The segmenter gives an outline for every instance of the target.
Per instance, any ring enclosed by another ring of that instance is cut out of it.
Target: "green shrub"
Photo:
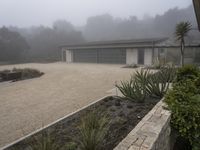
[[[200,89],[196,87],[196,82],[193,80],[189,79],[185,79],[184,82],[179,83],[175,83],[172,89],[167,93],[165,97],[165,101],[168,105],[168,108],[171,110],[172,114],[171,122],[173,127],[179,131],[180,135],[189,140],[194,150],[196,146],[200,144],[200,93]]]
[[[108,119],[104,114],[103,116],[97,113],[92,112],[90,114],[83,118],[81,124],[79,128],[80,136],[80,140],[79,138],[78,142],[80,145],[80,149],[83,150],[99,150],[101,149],[104,138],[108,130]]]
[[[13,68],[13,70],[11,71],[16,72],[21,72],[22,74],[22,79],[28,79],[42,76],[44,73],[39,71],[40,70],[30,68],[26,68],[22,69],[18,68]]]
[[[197,66],[191,65],[186,65],[178,69],[177,74],[176,81],[178,82],[182,81],[186,79],[194,79],[199,76],[200,76],[200,70]]]

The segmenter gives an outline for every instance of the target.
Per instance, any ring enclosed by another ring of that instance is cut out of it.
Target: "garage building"
[[[169,57],[173,57],[167,55],[172,53],[173,55],[177,56],[180,50],[179,45],[176,43],[172,42],[172,40],[168,38],[154,38],[150,39],[143,39],[129,40],[107,41],[102,41],[92,42],[80,44],[65,45],[61,46],[62,52],[62,61],[66,61],[68,63],[76,62],[81,63],[95,63],[128,64],[151,65],[153,64],[155,60],[162,57],[162,59],[168,59],[171,61],[177,61],[176,57],[175,59]],[[199,49],[200,45],[197,43],[191,43],[186,45],[186,47],[189,51],[189,57],[186,56],[185,61],[189,63],[193,63],[195,59],[196,50]]]

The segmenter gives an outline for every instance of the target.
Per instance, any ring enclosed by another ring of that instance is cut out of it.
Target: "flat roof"
[[[96,41],[84,43],[77,44],[73,44],[63,45],[59,47],[62,48],[67,48],[72,50],[74,49],[78,49],[95,48],[120,48],[143,47],[151,47],[155,44],[160,43],[168,39],[169,38],[150,38],[148,39],[135,39],[123,40],[107,41]]]
[[[97,41],[84,43],[76,44],[72,44],[64,45],[60,46],[60,48],[69,49],[67,50],[85,49],[102,49],[121,48],[154,48],[175,48],[180,47],[180,44],[174,38],[160,38],[138,39],[124,40],[106,41]],[[186,42],[185,46],[188,47],[200,47],[200,41],[191,41],[187,39],[186,38]]]
[[[193,0],[193,3],[194,7],[197,20],[199,31],[200,29],[200,0]]]

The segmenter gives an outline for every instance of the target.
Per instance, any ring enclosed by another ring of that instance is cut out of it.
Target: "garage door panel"
[[[100,63],[108,63],[125,64],[126,62],[126,50],[124,49],[86,49],[82,50],[74,50],[74,62],[83,62]]]
[[[112,63],[125,64],[126,60],[126,51],[121,49],[103,49],[99,51],[99,63]]]
[[[74,62],[87,62],[96,63],[97,61],[97,51],[95,50],[90,49],[92,50],[74,50]]]

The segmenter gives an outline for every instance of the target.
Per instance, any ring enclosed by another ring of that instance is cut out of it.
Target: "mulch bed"
[[[117,146],[138,123],[155,105],[159,100],[157,99],[151,98],[147,99],[145,103],[137,103],[123,98],[117,97],[108,97],[104,99],[101,102],[94,106],[86,109],[65,119],[57,124],[48,128],[48,131],[51,131],[51,135],[55,136],[56,143],[62,146],[66,144],[67,143],[74,142],[73,138],[74,139],[78,139],[76,138],[79,137],[79,130],[76,128],[80,125],[81,121],[81,118],[88,114],[89,113],[91,113],[91,111],[102,112],[102,114],[107,114],[110,119],[110,126],[107,134],[103,143],[103,149],[106,150],[110,150]],[[31,137],[27,139],[27,140],[19,142],[20,143],[14,145],[13,147],[19,150],[22,150],[26,148],[29,143],[33,141],[33,137]],[[38,133],[38,135],[40,134],[42,133]]]

